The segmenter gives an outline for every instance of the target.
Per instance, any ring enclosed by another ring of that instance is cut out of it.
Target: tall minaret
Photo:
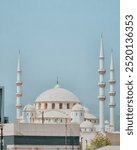
[[[21,77],[21,71],[22,73],[21,68],[21,63],[20,54],[20,50],[19,53],[17,67],[17,79],[16,84],[17,88],[16,97],[16,116],[17,114],[16,119],[19,120],[22,112],[22,108],[21,99],[22,95],[21,88],[22,84]]]
[[[100,132],[104,132],[105,128],[104,123],[104,106],[106,97],[105,96],[105,87],[106,83],[104,81],[104,75],[106,71],[104,67],[104,57],[105,59],[104,55],[103,42],[103,38],[101,34],[101,44],[100,49],[99,64],[99,71],[98,69],[99,77],[99,84],[98,82],[99,88],[99,97],[98,95],[99,103],[99,130]]]
[[[114,70],[115,72],[113,57],[113,53],[111,50],[111,55],[110,70],[110,78],[109,82],[110,86],[110,90],[109,94],[110,98],[109,106],[110,110],[110,132],[116,131],[115,130],[115,126],[114,113],[114,109],[116,105],[115,102],[115,93],[116,95],[115,88],[115,82],[116,82],[114,78]]]

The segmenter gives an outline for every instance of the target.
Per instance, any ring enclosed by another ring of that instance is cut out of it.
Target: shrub
[[[92,149],[96,149],[104,146],[111,145],[111,143],[107,136],[101,133],[97,133],[95,137],[91,142],[91,147]]]

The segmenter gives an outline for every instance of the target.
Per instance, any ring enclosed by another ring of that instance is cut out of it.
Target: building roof
[[[84,111],[84,109],[82,105],[78,103],[76,104],[72,107],[72,111]]]
[[[69,118],[69,117],[66,113],[56,110],[51,110],[44,112],[44,118],[63,118],[61,119],[65,118]],[[37,116],[41,118],[43,116],[40,114]]]
[[[31,111],[35,111],[35,107],[29,104],[27,104],[23,109],[23,111],[27,111],[27,112]]]
[[[45,91],[39,95],[35,102],[72,102],[76,103],[74,102],[79,102],[79,100],[76,95],[75,95],[70,91],[63,88],[62,88],[57,84],[55,87],[46,91]]]
[[[81,128],[92,128],[94,124],[87,120],[85,121],[83,121],[80,125]]]
[[[97,117],[90,113],[86,113],[85,111],[84,117],[87,119],[97,119]]]

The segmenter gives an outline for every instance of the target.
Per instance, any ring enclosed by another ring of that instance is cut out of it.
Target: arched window
[[[55,109],[55,103],[52,103],[52,109]]]
[[[70,105],[71,104],[67,103],[67,109],[70,109]]]
[[[59,109],[62,109],[62,103],[59,103]]]
[[[47,103],[45,103],[45,109],[47,109]]]

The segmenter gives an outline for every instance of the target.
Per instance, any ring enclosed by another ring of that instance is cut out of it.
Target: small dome
[[[109,124],[109,121],[107,120],[105,120],[105,124]]]
[[[84,111],[83,106],[80,104],[79,103],[75,104],[72,108],[72,111]]]
[[[56,102],[72,102],[76,103],[79,102],[79,99],[70,91],[62,88],[57,84],[55,87],[46,91],[41,94],[40,95],[36,100],[36,102],[53,102],[51,101]]]
[[[91,122],[87,120],[85,121],[84,121],[80,124],[80,128],[93,128],[94,124]]]
[[[24,111],[25,111],[29,112],[30,110],[30,112],[35,111],[35,107],[29,104],[25,106],[23,110]]]

